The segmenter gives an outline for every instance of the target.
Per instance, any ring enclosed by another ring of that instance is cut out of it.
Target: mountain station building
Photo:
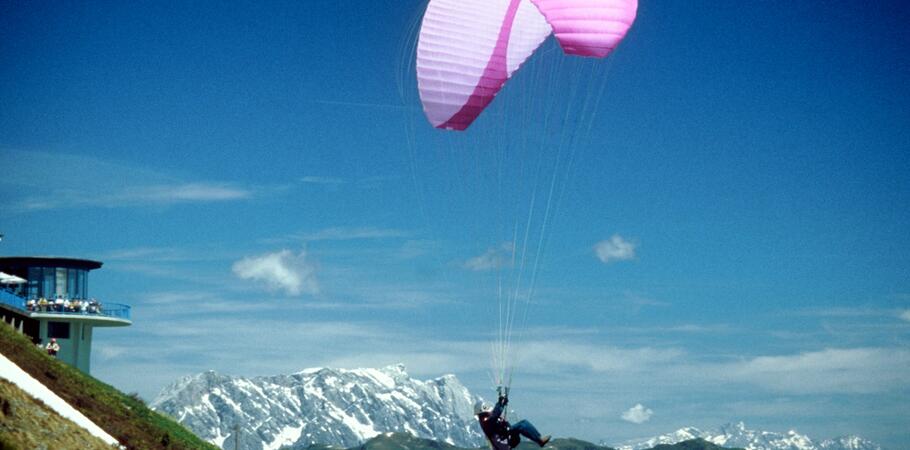
[[[130,306],[116,303],[101,302],[89,296],[88,287],[89,272],[100,268],[103,263],[91,260],[59,257],[0,257],[0,272],[3,282],[0,286],[0,314],[3,320],[31,338],[34,343],[44,346],[54,338],[60,347],[57,358],[89,374],[93,331],[96,327],[119,327],[131,325]]]

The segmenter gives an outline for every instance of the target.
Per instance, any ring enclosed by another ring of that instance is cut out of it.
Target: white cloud
[[[176,183],[155,185],[116,187],[108,190],[98,186],[86,185],[84,191],[77,191],[61,189],[56,190],[52,189],[44,196],[27,198],[17,206],[23,210],[36,211],[62,208],[85,207],[121,207],[155,205],[169,205],[181,203],[235,201],[253,197],[252,191],[222,184],[200,183]]]
[[[831,393],[867,393],[882,392],[897,388],[910,388],[910,350],[894,348],[854,348],[850,349],[827,349],[791,355],[775,356],[762,356],[720,367],[718,371],[724,381],[744,382],[761,386],[774,391],[796,394]]]
[[[112,199],[127,202],[140,201],[144,200],[150,202],[167,204],[181,202],[206,201],[226,201],[250,198],[253,194],[247,190],[220,184],[200,183],[183,183],[185,184],[142,186],[127,190]]]
[[[316,232],[308,233],[302,233],[291,236],[294,239],[305,241],[322,241],[333,240],[337,241],[361,239],[372,239],[395,238],[407,237],[407,233],[400,230],[368,227],[331,227]]]
[[[598,242],[594,247],[596,255],[603,263],[609,263],[614,261],[629,260],[635,258],[636,244],[626,240],[618,234],[614,234],[611,238]]]
[[[910,322],[910,309],[908,309],[903,311],[902,311],[899,316],[902,319],[906,321]]]
[[[232,267],[233,273],[240,278],[245,279],[265,282],[270,288],[284,290],[288,295],[315,294],[319,293],[319,285],[315,272],[315,266],[307,260],[306,252],[302,251],[296,255],[286,249],[281,251],[260,256],[244,258],[234,263]]]
[[[673,348],[640,347],[636,348],[623,348],[579,342],[566,339],[550,339],[544,340],[525,341],[518,344],[519,351],[516,364],[529,372],[579,372],[579,368],[593,372],[610,373],[635,373],[684,364],[686,352]]]
[[[483,271],[492,270],[507,266],[510,262],[513,251],[513,247],[512,243],[508,242],[497,248],[491,248],[481,255],[471,258],[464,262],[463,267],[473,271]]]
[[[637,424],[640,424],[646,422],[650,419],[653,414],[652,410],[643,406],[640,402],[628,410],[622,413],[621,417],[623,420]]]

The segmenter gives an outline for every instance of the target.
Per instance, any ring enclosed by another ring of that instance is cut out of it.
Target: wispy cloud
[[[406,240],[394,254],[395,257],[401,259],[411,259],[426,255],[438,250],[439,246],[438,242],[430,240]]]
[[[296,254],[287,249],[259,256],[243,258],[233,264],[232,270],[235,275],[242,279],[264,282],[269,288],[283,290],[289,295],[312,294],[319,294],[319,284],[317,279],[315,266],[308,260],[306,252],[302,251]]]
[[[90,157],[40,152],[10,151],[9,166],[16,168],[15,173],[4,177],[3,183],[23,188],[23,194],[16,197],[16,203],[8,205],[8,210],[18,212],[40,211],[67,208],[101,207],[106,208],[145,206],[163,206],[181,203],[216,202],[236,201],[252,198],[255,190],[226,183],[206,181],[187,181],[171,175]],[[67,183],[60,183],[59,174],[66,174]]]
[[[407,237],[409,234],[401,230],[370,227],[330,227],[318,231],[298,233],[291,235],[290,238],[294,240],[305,241],[324,241],[333,240],[338,241],[349,240],[372,239],[400,238]]]
[[[827,308],[809,308],[801,310],[791,311],[790,313],[810,316],[827,317],[863,317],[886,316],[892,314],[893,310],[883,308],[863,307],[829,307]]]
[[[648,326],[626,327],[620,328],[623,332],[640,334],[659,335],[669,333],[702,334],[700,333],[729,333],[736,332],[737,329],[727,324],[690,324],[684,324],[661,326]]]
[[[609,263],[617,261],[630,260],[635,258],[637,245],[625,239],[617,234],[615,234],[608,239],[598,242],[594,247],[595,254],[600,261],[604,263]]]
[[[252,191],[224,184],[198,183],[184,183],[182,184],[146,186],[133,187],[111,197],[114,201],[119,200],[126,203],[141,201],[166,204],[181,202],[208,201],[225,201],[245,199],[252,197]]]
[[[498,269],[509,265],[513,252],[513,246],[511,242],[506,242],[498,247],[489,249],[482,254],[469,259],[463,263],[463,267],[469,270],[476,271],[485,271]]]
[[[620,372],[629,371],[634,372],[647,371],[657,367],[679,364],[683,363],[686,352],[680,349],[650,347],[624,348],[567,340],[548,339],[520,343],[518,362],[530,372],[545,371],[576,371],[581,368],[594,372]]]
[[[172,248],[148,247],[135,247],[137,248],[119,249],[108,252],[102,255],[103,260],[121,260],[128,261],[132,260],[155,261],[178,261],[185,260],[188,256],[185,252]]]
[[[910,309],[907,309],[900,312],[899,317],[904,320],[910,322]]]
[[[653,414],[652,410],[643,406],[643,405],[639,403],[628,410],[622,413],[621,418],[626,421],[637,424],[641,424],[648,421]]]
[[[795,394],[830,393],[866,393],[881,392],[896,388],[907,389],[910,385],[910,350],[895,348],[854,348],[850,349],[828,349],[781,356],[762,356],[717,367],[718,372],[728,381],[740,381],[758,385],[774,391]]]
[[[305,176],[300,179],[301,182],[311,184],[336,185],[345,184],[346,180],[336,177],[312,176]]]
[[[626,291],[622,297],[622,301],[638,308],[645,307],[662,307],[671,305],[669,302],[658,300],[642,294]]]

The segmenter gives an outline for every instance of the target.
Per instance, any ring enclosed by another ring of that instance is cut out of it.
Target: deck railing
[[[27,300],[5,289],[0,289],[0,303],[8,305],[28,313],[57,314],[64,316],[103,316],[120,319],[131,320],[131,306],[117,303],[102,303],[97,311],[57,311],[52,304],[43,309],[36,308],[33,310],[29,310],[27,304]]]
[[[0,303],[2,303],[19,309],[26,310],[26,299],[19,296],[15,294],[4,288],[0,289]]]

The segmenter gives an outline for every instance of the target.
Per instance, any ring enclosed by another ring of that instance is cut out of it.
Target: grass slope
[[[465,449],[444,443],[416,437],[406,433],[386,433],[375,437],[365,442],[360,447],[353,447],[345,450],[477,450],[479,449]],[[602,446],[576,439],[553,439],[545,448],[545,450],[615,450],[610,447]],[[657,446],[650,450],[744,450],[742,449],[728,449],[700,439],[695,439],[671,445],[663,444]],[[540,450],[539,446],[531,442],[523,441],[516,450]],[[305,450],[343,450],[337,447],[322,445],[311,445]],[[480,450],[488,450],[488,447],[482,447]],[[294,447],[284,447],[285,450],[291,449]]]
[[[0,449],[35,449],[39,448],[58,449],[110,450],[114,448],[70,420],[63,417],[39,400],[32,397],[17,386],[5,380],[0,379]]]
[[[138,399],[120,392],[114,388],[76,369],[48,356],[33,345],[28,338],[19,334],[8,325],[0,324],[0,352],[87,417],[130,450],[188,450],[192,449],[219,450],[215,446],[200,439],[170,418],[149,409]],[[32,433],[41,433],[38,425]],[[64,447],[47,447],[52,448],[68,448]]]

